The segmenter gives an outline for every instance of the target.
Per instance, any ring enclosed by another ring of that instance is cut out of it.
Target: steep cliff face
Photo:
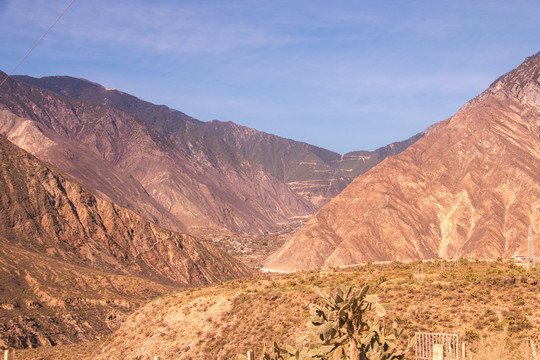
[[[198,286],[252,275],[251,271],[213,246],[187,235],[176,233],[158,226],[127,209],[96,197],[78,182],[32,156],[0,135],[0,339],[18,348],[63,344],[100,339],[117,328],[131,312],[154,297],[187,286]]]
[[[374,151],[360,151],[342,155],[305,143],[283,138],[229,122],[212,121],[207,123],[196,120],[178,111],[149,103],[125,93],[84,80],[63,76],[45,77],[38,79],[25,76],[16,76],[17,80],[47,89],[71,98],[85,100],[124,111],[143,121],[192,156],[204,156],[212,166],[225,173],[244,162],[254,169],[262,169],[266,173],[284,183],[295,192],[318,208],[333,198],[340,192],[356,177],[365,172],[388,156],[398,154],[425,134],[421,133],[407,140],[389,145]]]
[[[292,218],[310,216],[314,211],[313,206],[292,191],[285,185],[259,167],[253,166],[215,139],[205,139],[206,148],[185,137],[176,137],[163,131],[169,125],[174,128],[186,126],[186,122],[174,122],[178,113],[166,108],[159,108],[154,117],[163,123],[155,128],[123,111],[81,100],[70,99],[52,92],[8,79],[0,93],[0,130],[12,141],[78,179],[97,193],[169,228],[196,234],[212,232],[234,232],[258,234],[278,230]],[[148,109],[140,104],[134,107],[143,112]],[[161,118],[168,113],[171,118]]]
[[[293,190],[319,208],[337,195],[357,176],[364,173],[387,157],[395,155],[402,151],[422,137],[425,133],[421,133],[401,142],[392,144],[373,151],[359,151],[341,155],[328,150],[304,143],[279,137],[229,122],[214,121],[202,124],[206,131],[220,138],[239,152],[252,163],[259,165],[268,172],[286,184]]]
[[[40,253],[46,253],[52,256],[75,264],[86,265],[97,269],[137,276],[177,284],[204,284],[249,275],[250,271],[212,246],[187,235],[176,233],[162,228],[127,209],[96,197],[77,182],[65,177],[0,136],[0,160],[2,176],[0,180],[0,231],[3,237],[13,245]]]
[[[283,271],[352,264],[368,261],[470,256],[481,258],[508,257],[518,253],[527,254],[527,228],[531,223],[535,232],[540,230],[540,53],[527,59],[520,67],[498,80],[482,94],[468,103],[452,117],[438,124],[423,138],[399,155],[386,160],[355,180],[337,197],[325,206],[297,233],[280,249],[267,260],[265,268]]]

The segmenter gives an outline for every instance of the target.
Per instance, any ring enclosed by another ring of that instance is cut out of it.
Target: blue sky
[[[292,139],[303,141],[341,153],[364,149],[371,150],[395,141],[402,140],[453,114],[466,102],[488,87],[496,78],[517,66],[528,56],[540,51],[540,4],[537,0],[447,1],[280,0],[238,1],[195,0],[175,1],[127,1],[77,0],[66,14],[15,73],[34,76],[65,75],[81,77],[121,90],[157,104],[164,104],[204,121],[215,119],[233,122]],[[9,72],[68,4],[71,0],[0,0],[0,70]]]

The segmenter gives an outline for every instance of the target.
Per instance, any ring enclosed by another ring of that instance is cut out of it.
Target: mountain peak
[[[334,266],[351,265],[369,261],[451,258],[466,256],[493,258],[500,257],[508,258],[526,251],[525,237],[530,224],[536,233],[540,227],[540,142],[538,120],[540,116],[540,55],[527,58],[523,64],[498,80],[487,90],[463,107],[447,121],[440,122],[424,137],[401,153],[382,162],[363,175],[358,177],[334,199],[327,204],[265,262],[264,268],[279,271],[292,271]]]
[[[504,94],[513,96],[526,103],[530,103],[531,105],[540,106],[540,52],[532,56],[527,57],[523,63],[515,69],[499,78],[488,88],[487,93],[492,94],[502,93]]]

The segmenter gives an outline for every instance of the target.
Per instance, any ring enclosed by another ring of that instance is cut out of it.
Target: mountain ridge
[[[366,171],[386,157],[396,154],[423,136],[422,132],[404,141],[395,143],[372,151],[364,151],[361,159],[351,153],[342,155],[316,146],[266,133],[231,122],[221,122],[217,120],[202,122],[165,106],[157,106],[115,89],[109,90],[101,85],[86,80],[63,76],[44,77],[39,79],[23,76],[14,76],[15,79],[56,92],[62,95],[120,109],[145,122],[189,153],[200,153],[207,157],[213,165],[219,168],[225,162],[230,162],[235,166],[245,161],[253,167],[261,169],[285,184],[292,190],[318,208],[339,193],[353,178]]]
[[[94,341],[111,332],[123,322],[127,315],[154,297],[190,286],[199,286],[254,275],[250,269],[208,243],[187,235],[165,229],[123,207],[104,200],[93,194],[76,180],[18,147],[0,134],[0,283],[0,323],[1,339],[18,348],[64,344],[83,341]]]
[[[2,162],[1,200],[2,214],[0,225],[4,238],[16,245],[35,252],[53,255],[60,259],[108,271],[141,276],[166,283],[170,282],[182,284],[201,284],[228,278],[238,271],[242,275],[249,275],[250,271],[213,247],[188,235],[176,233],[158,226],[127,209],[96,197],[74,179],[66,177],[53,168],[40,161],[0,136],[0,158]],[[216,270],[207,271],[204,265],[216,264]],[[190,260],[185,254],[191,254],[196,261]]]
[[[283,223],[295,218],[309,216],[314,212],[312,206],[270,175],[238,158],[236,164],[227,159],[237,155],[221,151],[217,157],[211,150],[204,152],[197,148],[192,149],[189,142],[166,136],[146,123],[116,108],[102,106],[88,101],[68,98],[47,90],[8,80],[9,91],[0,93],[4,115],[0,124],[1,132],[12,139],[19,134],[18,144],[32,143],[24,140],[26,133],[20,130],[23,125],[33,127],[43,140],[34,145],[33,153],[54,164],[89,185],[95,184],[91,190],[104,192],[112,200],[125,206],[134,207],[137,212],[155,220],[172,229],[198,234],[212,232],[236,232],[259,233],[279,230]],[[109,183],[103,185],[103,178],[94,176],[110,168]],[[126,191],[126,184],[139,188],[138,199]],[[91,160],[81,163],[76,159],[92,156]],[[115,182],[115,175],[122,181]]]
[[[267,270],[292,271],[322,267],[348,265],[368,261],[424,259],[440,257],[453,258],[465,256],[509,257],[526,252],[526,234],[530,223],[536,232],[540,229],[540,129],[539,84],[540,54],[525,60],[523,64],[497,81],[479,96],[469,102],[448,119],[439,123],[424,137],[399,155],[386,159],[366,173],[356,178],[343,192],[321,209],[275,253],[269,257],[264,266]]]

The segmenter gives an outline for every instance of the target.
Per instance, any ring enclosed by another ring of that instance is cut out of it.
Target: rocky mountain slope
[[[385,158],[399,153],[422,137],[424,133],[418,134],[404,141],[391,144],[373,151],[358,151],[341,155],[322,148],[269,134],[229,122],[221,122],[214,120],[203,124],[206,131],[222,139],[233,147],[252,163],[260,165],[268,172],[319,208],[340,193],[355,177],[366,172]]]
[[[261,168],[267,173],[286,184],[293,190],[318,208],[341,192],[354,178],[365,172],[385,158],[401,152],[425,134],[421,133],[405,141],[389,145],[374,151],[360,151],[343,155],[305,143],[283,138],[229,122],[212,121],[207,123],[199,121],[178,111],[149,103],[115,89],[109,89],[86,80],[64,76],[44,77],[38,79],[26,76],[15,76],[17,80],[47,89],[71,98],[85,100],[124,111],[146,123],[186,152],[191,155],[201,154],[216,168],[222,172],[229,171],[241,162],[246,162],[255,168]]]
[[[295,218],[310,216],[313,212],[313,206],[292,191],[285,185],[259,167],[253,166],[230,151],[221,151],[223,144],[216,139],[210,141],[209,151],[203,152],[188,139],[166,136],[157,129],[123,111],[82,100],[71,99],[47,90],[9,79],[0,91],[0,131],[17,144],[40,158],[50,162],[81,181],[93,191],[121,205],[131,208],[142,216],[149,218],[168,228],[199,234],[217,232],[261,233],[280,230],[283,224]],[[165,123],[169,121],[158,112],[157,118]],[[175,121],[173,126],[182,126]]]
[[[518,68],[499,79],[483,93],[468,103],[452,117],[438,124],[424,137],[399,155],[386,159],[367,173],[357,178],[337,197],[325,206],[281,248],[267,260],[265,267],[276,271],[290,271],[359,263],[367,261],[472,256],[479,258],[511,257],[516,254],[527,255],[527,231],[530,223],[537,234],[540,230],[540,53],[529,58]]]
[[[26,250],[4,238],[0,238],[0,263],[0,347],[9,345],[18,349],[77,343],[102,339],[120,326],[131,313],[154,297],[177,290],[177,286],[166,285],[135,276],[115,274],[53,258],[49,255]]]
[[[97,339],[115,329],[127,315],[152,297],[186,286],[201,285],[252,275],[251,271],[213,246],[192,237],[161,228],[127,209],[96,197],[79,183],[19,148],[0,135],[0,304],[0,327],[3,338],[16,347],[62,344]]]
[[[250,271],[211,245],[200,241],[191,236],[170,231],[160,227],[127,209],[96,197],[78,182],[65,176],[9,142],[4,137],[0,137],[0,208],[0,232],[4,240],[15,246],[76,264],[88,266],[104,271],[140,276],[166,283],[174,283],[180,285],[199,285],[249,275]]]

